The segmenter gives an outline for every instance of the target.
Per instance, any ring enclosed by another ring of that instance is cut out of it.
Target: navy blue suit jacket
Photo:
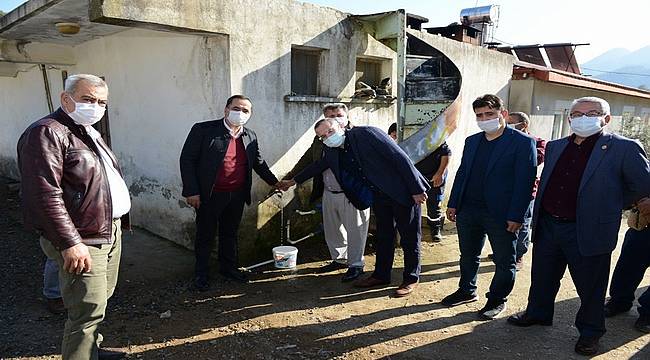
[[[381,191],[393,200],[404,206],[411,206],[415,203],[412,196],[426,192],[430,187],[427,180],[422,176],[405,153],[386,133],[375,127],[369,126],[355,126],[345,132],[353,153],[361,168],[364,177]],[[337,180],[341,183],[339,163],[339,150],[324,146],[324,157],[319,161],[313,163],[294,177],[296,183],[301,183],[329,168],[331,169]]]
[[[613,134],[604,133],[596,142],[580,182],[577,202],[576,219],[578,249],[583,256],[592,256],[610,253],[616,246],[623,210],[642,198],[650,195],[650,169],[645,152],[638,142]],[[570,141],[568,137],[548,142],[546,149],[545,165],[541,177],[533,213],[532,230],[532,239],[535,240],[543,196],[550,177],[560,156]]]
[[[506,221],[523,223],[525,213],[532,199],[532,190],[536,175],[537,155],[535,139],[514,129],[506,127],[490,157],[484,181],[484,195],[490,215],[497,221],[503,222],[505,227]],[[481,132],[470,136],[466,139],[461,162],[455,178],[448,203],[448,208],[454,208],[459,212],[463,210],[463,198],[471,171],[474,157],[481,140],[485,133]]]

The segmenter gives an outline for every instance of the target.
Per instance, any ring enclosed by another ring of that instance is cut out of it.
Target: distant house
[[[610,131],[626,132],[631,127],[641,127],[648,126],[650,121],[650,92],[644,90],[610,82],[583,75],[574,55],[575,44],[544,44],[546,45],[508,46],[497,47],[499,51],[514,55],[517,59],[514,64],[509,103],[509,110],[514,111],[523,111],[531,116],[531,130],[537,135],[547,139],[555,139],[569,135],[568,112],[572,99],[585,96],[595,96],[603,98],[610,103],[613,120],[609,127]]]

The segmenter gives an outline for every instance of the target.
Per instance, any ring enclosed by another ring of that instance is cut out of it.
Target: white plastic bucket
[[[275,268],[282,269],[291,269],[296,267],[298,250],[296,247],[290,246],[279,246],[272,249]]]

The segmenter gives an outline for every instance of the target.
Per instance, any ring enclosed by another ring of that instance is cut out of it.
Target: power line
[[[623,72],[608,71],[590,68],[585,67],[581,67],[582,69],[599,72],[604,73],[616,74],[625,75],[637,76],[650,77],[650,74],[631,73]]]
[[[514,44],[508,42],[497,38],[493,36],[493,40],[495,40],[499,42],[507,45],[514,46]]]

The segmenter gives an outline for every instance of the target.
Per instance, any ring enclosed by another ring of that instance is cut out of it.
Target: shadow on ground
[[[572,351],[578,334],[572,323],[579,304],[568,275],[563,280],[553,327],[516,328],[508,325],[504,318],[489,322],[480,321],[475,314],[485,300],[449,309],[437,303],[456,288],[458,274],[458,252],[455,236],[447,236],[442,244],[423,244],[422,282],[414,295],[408,298],[395,298],[391,295],[401,279],[401,257],[398,249],[392,286],[362,291],[340,281],[342,272],[320,275],[312,271],[324,262],[303,264],[295,271],[277,271],[267,267],[252,275],[253,284],[231,283],[215,275],[210,292],[199,293],[188,290],[188,281],[192,276],[193,257],[191,252],[137,229],[133,234],[125,234],[119,284],[102,328],[106,346],[120,348],[129,352],[131,358],[158,359],[329,359],[333,358],[460,359],[474,358],[491,359],[518,358],[524,359],[579,358]],[[38,245],[37,237],[22,230],[16,193],[0,185],[0,232],[2,239],[0,250],[5,254],[19,254],[0,263],[0,280],[2,284],[0,331],[0,358],[48,358],[59,353],[64,317],[46,313],[41,294],[43,256]],[[649,337],[633,329],[636,311],[608,319],[608,332],[603,340],[603,359],[619,358],[650,359]],[[525,306],[530,264],[526,263],[509,302],[509,315]],[[479,290],[486,290],[495,266],[483,257],[479,277]],[[367,268],[373,268],[373,256],[367,256]],[[171,311],[171,318],[159,317],[166,311]]]

